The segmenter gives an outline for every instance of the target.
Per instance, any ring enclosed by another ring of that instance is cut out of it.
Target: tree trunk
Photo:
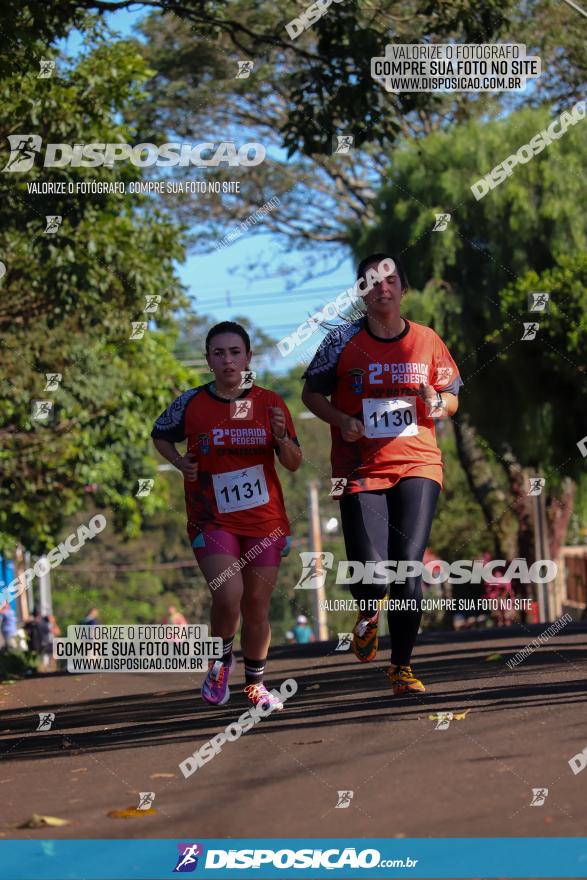
[[[482,509],[492,541],[495,558],[508,560],[518,556],[518,518],[510,506],[508,497],[497,481],[494,470],[486,454],[489,446],[480,436],[466,413],[459,413],[459,418],[453,421],[458,455],[471,489]]]
[[[508,477],[511,493],[514,499],[514,508],[519,520],[518,546],[520,555],[530,561],[534,562],[534,527],[531,497],[527,495],[528,478],[521,465],[516,459],[509,447],[501,460]],[[549,494],[546,506],[549,552],[549,556],[553,561],[558,558],[574,507],[576,485],[572,479],[567,477],[563,479],[560,499],[553,494]]]
[[[550,549],[550,558],[555,561],[559,556],[561,547],[564,542],[570,518],[573,512],[576,489],[576,483],[566,476],[563,481],[561,494],[561,498],[549,497],[546,511],[547,515],[549,545]]]
[[[534,561],[534,534],[532,500],[527,493],[528,483],[527,476],[521,464],[515,457],[511,449],[507,448],[501,459],[501,463],[507,476],[511,495],[513,500],[512,507],[518,521],[518,554],[530,563]]]

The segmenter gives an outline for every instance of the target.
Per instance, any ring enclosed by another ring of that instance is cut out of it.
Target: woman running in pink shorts
[[[248,333],[241,325],[227,320],[210,329],[206,339],[206,357],[215,380],[184,392],[158,417],[151,435],[158,451],[183,473],[188,524],[187,529],[198,564],[212,592],[211,635],[223,639],[223,660],[211,661],[201,691],[204,701],[219,706],[229,701],[229,677],[234,667],[233,642],[242,615],[241,638],[246,683],[245,692],[252,704],[282,709],[281,701],[266,689],[263,679],[270,638],[269,605],[290,531],[281,487],[275,466],[275,455],[289,471],[295,471],[301,463],[302,455],[289,410],[279,395],[246,380],[252,355]],[[187,453],[183,456],[174,445],[187,439]]]

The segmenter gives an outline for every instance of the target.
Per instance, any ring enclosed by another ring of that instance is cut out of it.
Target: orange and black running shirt
[[[303,376],[309,389],[329,397],[336,408],[361,421],[365,428],[365,435],[355,442],[344,442],[339,427],[331,426],[332,446],[331,458],[333,479],[339,479],[336,495],[391,487],[404,477],[418,476],[433,479],[442,486],[442,459],[436,441],[434,420],[426,415],[426,404],[419,395],[420,383],[457,395],[462,384],[458,369],[445,344],[431,328],[406,320],[403,332],[391,339],[376,337],[369,328],[365,317],[358,321],[335,328],[324,339]]]
[[[177,443],[187,439],[187,450],[195,456],[199,467],[197,480],[193,481],[184,478],[188,533],[192,542],[201,532],[214,528],[225,529],[236,535],[263,537],[280,527],[284,535],[290,534],[290,525],[286,514],[281,486],[275,468],[275,453],[278,449],[272,433],[269,416],[270,407],[278,407],[284,412],[288,436],[299,445],[290,413],[281,397],[270,390],[253,385],[233,401],[224,400],[212,392],[209,383],[183,392],[156,420],[151,437]]]

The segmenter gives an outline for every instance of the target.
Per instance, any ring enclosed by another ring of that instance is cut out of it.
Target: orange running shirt
[[[363,318],[356,322],[333,329],[324,339],[303,376],[310,390],[329,396],[336,408],[363,422],[366,434],[356,442],[344,442],[339,428],[331,425],[332,447],[331,457],[333,478],[347,478],[343,494],[391,487],[403,477],[411,476],[428,477],[442,485],[442,459],[436,441],[434,420],[426,416],[426,405],[418,395],[420,383],[429,384],[436,390],[457,394],[462,384],[458,369],[447,348],[435,331],[423,325],[406,321],[403,332],[393,339],[383,339],[374,335]]]
[[[269,418],[269,407],[278,407],[284,412],[288,436],[299,445],[289,410],[278,394],[255,385],[244,391],[236,401],[223,400],[212,392],[209,383],[182,393],[156,420],[151,437],[177,443],[187,439],[187,450],[196,456],[199,468],[197,481],[190,481],[183,477],[188,521],[187,529],[191,542],[202,531],[213,528],[225,529],[234,534],[255,537],[268,536],[275,528],[281,528],[284,535],[290,534],[290,525],[286,514],[281,486],[275,467],[275,453],[278,448],[273,438]]]

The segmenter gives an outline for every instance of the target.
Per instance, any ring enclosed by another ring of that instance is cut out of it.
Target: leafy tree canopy
[[[26,188],[28,183],[92,181],[95,170],[83,168],[34,168],[28,173],[5,175],[0,211],[0,251],[7,270],[1,281],[0,340],[3,361],[1,438],[0,530],[6,547],[17,537],[36,553],[50,546],[64,518],[84,507],[89,493],[95,493],[97,504],[114,509],[113,527],[137,534],[143,513],[156,509],[159,498],[135,499],[137,479],[150,476],[155,466],[148,439],[152,420],[167,404],[176,387],[189,384],[188,375],[172,356],[177,331],[172,317],[188,304],[174,270],[174,262],[183,259],[182,229],[146,199],[129,195],[34,195]],[[125,109],[136,97],[149,75],[144,59],[128,43],[100,44],[66,78],[37,79],[37,71],[15,71],[0,84],[4,112],[0,130],[4,165],[8,159],[5,136],[15,132],[35,132],[46,142],[127,141],[134,131],[121,120]],[[54,405],[48,421],[33,419],[34,400],[51,400]],[[57,234],[45,234],[46,215],[63,216]],[[139,170],[127,163],[119,175],[126,182],[139,177]],[[149,322],[142,339],[131,339],[133,322]],[[47,372],[63,376],[55,391],[45,390]],[[160,296],[156,313],[145,314],[147,297]],[[100,168],[100,180],[114,180],[114,172]]]

